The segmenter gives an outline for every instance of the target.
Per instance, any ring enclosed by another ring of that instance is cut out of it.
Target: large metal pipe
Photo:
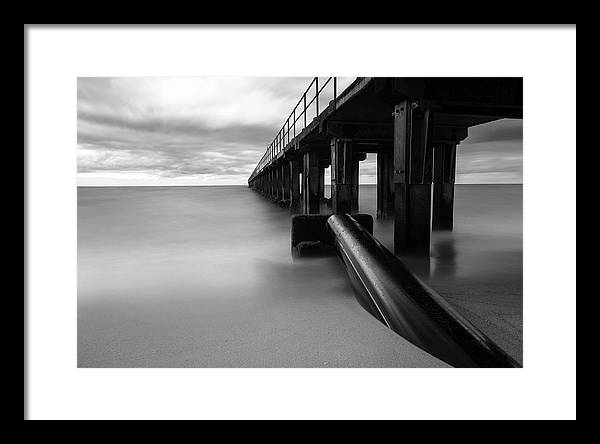
[[[455,367],[520,367],[518,363],[508,355],[490,339],[452,308],[443,298],[417,278],[402,262],[348,214],[331,215],[326,222],[332,236],[335,247],[365,307],[384,324],[414,344],[436,357]]]

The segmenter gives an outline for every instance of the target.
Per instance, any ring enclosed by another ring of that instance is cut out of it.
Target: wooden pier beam
[[[294,209],[298,209],[300,206],[300,185],[299,180],[300,176],[299,159],[294,159],[289,161],[290,185],[290,208]]]
[[[359,210],[359,187],[360,183],[359,178],[359,167],[360,161],[364,161],[367,156],[365,152],[359,152],[353,151],[352,156],[352,160],[351,191],[351,212],[356,214]]]
[[[381,218],[386,218],[394,213],[394,177],[393,173],[394,169],[393,156],[394,151],[392,147],[389,149],[383,149],[377,153],[377,216]]]
[[[273,199],[275,196],[275,191],[276,193],[275,186],[275,180],[274,169],[270,167],[269,174],[269,198]]]
[[[265,171],[263,176],[264,186],[264,196],[269,196],[270,189],[269,186],[269,171]]]
[[[321,163],[319,167],[319,198],[320,202],[324,200],[325,196],[325,171],[326,167]]]
[[[416,102],[406,100],[395,106],[394,114],[394,176],[395,212],[394,235],[394,250],[396,254],[409,254],[428,255],[430,248],[431,212],[432,151],[431,146],[432,112],[428,107],[421,106]]]
[[[304,214],[319,214],[320,210],[320,202],[319,195],[320,185],[319,156],[317,152],[311,151],[304,152],[303,167],[303,179],[302,188],[303,210]]]
[[[454,184],[455,183],[456,157],[456,144],[448,143],[436,143],[433,147],[434,158],[433,187],[433,205],[432,230],[453,230],[453,225]]]
[[[290,170],[290,165],[288,161],[283,161],[281,166],[282,182],[282,199],[286,201],[290,201],[290,173],[289,168]]]
[[[273,165],[274,185],[274,199],[276,202],[280,200],[281,191],[280,182],[280,171],[277,165]]]
[[[353,204],[353,194],[352,187],[354,180],[352,154],[352,143],[349,139],[332,138],[331,143],[331,188],[332,210],[335,214],[351,213]]]
[[[283,174],[282,167],[279,163],[274,167],[276,168],[277,176],[277,187],[278,193],[277,198],[277,202],[279,202],[284,199],[283,178]]]

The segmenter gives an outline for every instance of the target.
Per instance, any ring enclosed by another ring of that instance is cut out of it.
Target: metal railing
[[[338,98],[337,89],[337,77],[329,77],[319,86],[319,77],[314,77],[313,79],[273,140],[268,146],[265,152],[252,173],[249,180],[251,180],[275,159],[296,136],[309,125],[312,120],[318,116],[320,112],[320,103],[319,98],[323,96],[329,84],[332,89],[332,100],[335,107]],[[314,117],[308,122],[308,113],[312,115],[311,106],[314,111]]]

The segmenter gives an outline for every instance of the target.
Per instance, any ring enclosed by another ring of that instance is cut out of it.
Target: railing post
[[[304,113],[304,128],[306,128],[307,124],[307,117],[306,100],[306,93],[303,94]]]
[[[301,102],[297,102],[291,113],[287,118],[282,127],[277,134],[268,147],[249,178],[249,181],[254,183],[257,187],[262,183],[268,184],[272,179],[272,171],[266,171],[278,157],[298,134],[296,127],[296,123],[299,118],[297,110]],[[316,113],[315,117],[319,116],[320,110],[319,97],[321,91],[319,87],[319,77],[313,77],[313,79],[307,88],[303,93],[301,101],[303,106],[301,114],[303,114],[304,124],[300,129],[300,132],[308,127],[308,110],[314,99]],[[333,79],[333,92],[334,108],[337,108],[337,77],[324,77],[325,81],[322,85],[322,89],[326,88],[328,83]],[[307,95],[310,95],[313,81],[315,85],[315,98],[307,100]],[[293,123],[289,123],[293,117]]]
[[[319,92],[318,81],[318,77],[315,77],[316,93],[316,99],[315,97],[316,105],[316,116],[320,115],[319,114]]]
[[[337,108],[337,77],[333,77],[333,94],[334,104],[334,108]]]

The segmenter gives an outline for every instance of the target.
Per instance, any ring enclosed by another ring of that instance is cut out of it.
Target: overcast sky
[[[85,186],[116,185],[198,185],[245,184],[256,164],[311,80],[307,78],[240,78],[157,77],[153,78],[78,78],[77,126],[78,184]],[[503,120],[469,128],[469,137],[458,146],[457,183],[522,183],[522,120]],[[375,156],[370,157],[360,165],[361,183],[375,183]],[[339,90],[351,82],[352,78],[341,79]]]

